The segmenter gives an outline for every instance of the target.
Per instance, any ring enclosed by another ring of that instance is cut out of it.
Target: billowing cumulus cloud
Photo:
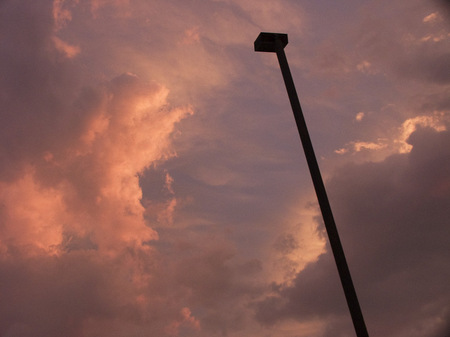
[[[172,108],[167,103],[168,90],[160,85],[147,83],[131,73],[94,85],[83,85],[80,65],[71,60],[78,55],[67,53],[68,45],[55,37],[55,28],[70,17],[67,12],[54,10],[52,15],[52,3],[7,2],[2,5],[2,27],[4,46],[2,50],[2,115],[1,236],[0,244],[2,277],[1,336],[66,336],[95,335],[105,329],[124,329],[126,334],[137,326],[140,313],[149,311],[148,282],[150,265],[146,261],[155,259],[148,242],[158,239],[158,235],[145,220],[139,176],[147,168],[174,155],[171,140],[177,122],[193,112],[188,107]],[[156,331],[177,330],[181,325],[198,329],[198,323],[187,308],[166,305],[161,323],[151,327]]]

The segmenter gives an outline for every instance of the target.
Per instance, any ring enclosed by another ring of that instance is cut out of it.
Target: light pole
[[[357,337],[368,337],[368,334],[362,313],[341,243],[333,216],[319,168],[314,152],[301,107],[297,94],[284,50],[288,42],[288,34],[270,33],[261,32],[253,44],[256,52],[275,52],[277,56],[287,91],[308,165],[326,229],[346,299],[352,319]]]

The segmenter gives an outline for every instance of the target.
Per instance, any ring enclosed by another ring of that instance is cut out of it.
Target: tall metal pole
[[[301,107],[284,50],[284,48],[287,44],[287,34],[265,33],[261,33],[255,42],[255,51],[276,52],[277,56],[287,91],[297,126],[308,165],[326,229],[329,238],[330,244],[335,260],[347,303],[352,319],[357,337],[369,337],[368,333],[350,273],[329,202],[316,158]]]

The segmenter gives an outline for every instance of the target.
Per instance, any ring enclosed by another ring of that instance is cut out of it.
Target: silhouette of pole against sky
[[[287,60],[284,49],[288,42],[287,34],[271,33],[261,32],[254,43],[255,52],[275,52],[277,56],[287,91],[299,133],[306,158],[325,225],[334,257],[353,323],[357,337],[369,337],[368,333],[347,263],[328,199],[317,161],[315,155],[297,94]]]

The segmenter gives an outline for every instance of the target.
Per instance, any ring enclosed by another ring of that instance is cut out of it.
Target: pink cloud
[[[175,123],[192,111],[185,108],[171,109],[166,106],[167,90],[155,85],[147,86],[131,75],[124,75],[114,80],[104,88],[97,92],[98,100],[96,107],[89,112],[92,116],[81,130],[79,137],[69,147],[53,152],[49,150],[42,155],[42,167],[35,167],[30,163],[29,173],[21,180],[6,183],[2,197],[11,222],[7,227],[31,235],[29,244],[34,241],[36,245],[49,249],[61,243],[63,231],[67,231],[82,236],[89,235],[94,244],[100,249],[114,250],[130,245],[140,245],[144,242],[158,237],[144,222],[144,208],[140,202],[142,195],[138,176],[146,168],[153,163],[171,156],[170,139]],[[18,225],[17,220],[19,216],[23,218],[23,229]],[[19,242],[25,239],[21,236],[16,236]],[[39,241],[37,233],[45,236]]]
[[[73,58],[74,57],[80,53],[80,47],[71,45],[66,42],[55,36],[53,39],[56,49],[57,49],[67,57],[69,58]]]
[[[145,218],[139,176],[146,168],[174,156],[172,141],[177,123],[192,113],[190,107],[171,107],[168,103],[168,88],[146,82],[131,74],[124,74],[103,83],[80,85],[80,64],[57,56],[62,50],[68,56],[74,56],[68,45],[54,35],[54,26],[68,22],[70,15],[60,8],[52,15],[51,6],[7,5],[2,9],[9,10],[10,18],[2,20],[3,24],[9,20],[17,28],[12,30],[1,56],[5,76],[0,81],[2,92],[2,144],[0,152],[3,159],[0,187],[0,237],[0,268],[2,292],[0,330],[2,336],[85,336],[121,330],[132,331],[135,327],[144,325],[146,330],[161,336],[165,327],[179,318],[183,305],[154,297],[151,288],[164,288],[151,281],[153,275],[162,274],[160,267],[153,271],[150,266],[158,263],[154,250],[147,243],[158,238],[156,231],[149,226]],[[181,326],[197,326],[191,314],[182,316]],[[150,326],[140,320],[151,321],[155,316],[160,323]],[[167,174],[167,185],[171,185],[171,177]],[[166,307],[163,313],[157,313],[160,307]],[[14,19],[25,16],[27,20]]]

